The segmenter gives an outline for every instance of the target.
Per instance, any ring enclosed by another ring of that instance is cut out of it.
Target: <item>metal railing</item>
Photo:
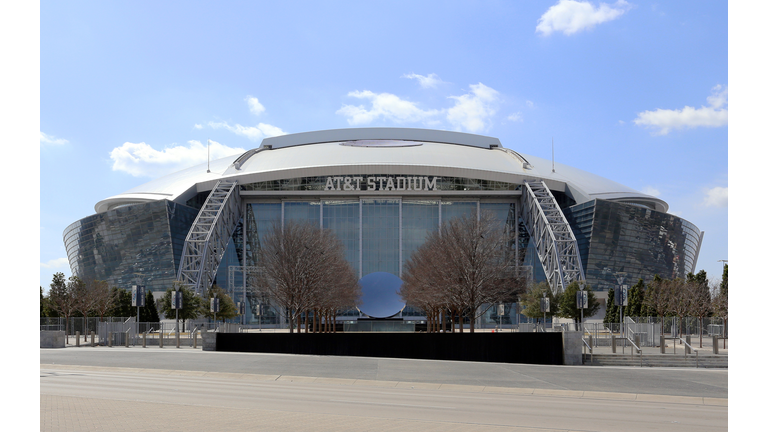
[[[681,337],[679,337],[672,340],[674,341],[678,339],[685,345],[684,350],[684,356],[687,360],[687,357],[689,350],[695,352],[696,354],[696,368],[700,367],[699,366],[699,355],[698,350],[694,348],[685,340]]]
[[[583,338],[581,339],[583,343],[589,351],[590,357],[590,364],[593,364],[593,350],[592,348],[585,338],[581,337]],[[585,349],[583,348],[582,348],[583,350]],[[583,354],[585,354],[584,351]]]

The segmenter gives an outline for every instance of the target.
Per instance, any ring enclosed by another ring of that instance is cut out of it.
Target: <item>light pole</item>
[[[585,287],[585,281],[581,280],[579,281],[578,282],[579,288],[579,292],[578,294],[580,298],[579,298],[580,320],[580,325],[582,333],[583,335],[584,331],[584,324],[583,320],[584,318],[583,313],[584,307],[586,307],[584,300],[583,292]]]
[[[623,282],[625,278],[625,274],[621,273],[617,277],[618,287],[617,285],[618,302],[616,294],[614,297],[615,302],[620,306],[620,333],[623,338],[623,305],[624,301],[623,294]]]
[[[175,287],[175,291],[173,294],[173,306],[176,311],[176,327],[175,331],[176,337],[176,345],[178,349],[180,347],[179,320],[179,310],[183,305],[181,297],[180,286],[177,284]]]

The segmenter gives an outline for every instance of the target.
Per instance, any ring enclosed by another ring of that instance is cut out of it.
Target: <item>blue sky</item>
[[[206,161],[205,140],[212,139],[214,156],[222,156],[258,146],[262,138],[277,134],[349,127],[378,126],[421,127],[462,131],[498,137],[506,148],[549,159],[554,138],[556,162],[584,169],[665,200],[673,212],[706,232],[698,264],[713,280],[720,277],[723,259],[728,259],[728,3],[693,1],[596,3],[552,0],[524,2],[483,1],[465,2],[234,2],[41,2],[39,13],[40,286],[47,288],[55,271],[71,275],[61,234],[69,224],[94,213],[94,203],[167,173]]]

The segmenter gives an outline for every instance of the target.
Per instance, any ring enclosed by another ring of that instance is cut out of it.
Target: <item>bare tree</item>
[[[678,324],[678,334],[683,335],[683,324],[685,317],[690,315],[691,311],[691,299],[687,292],[687,282],[678,278],[668,281],[668,292],[670,296],[669,307],[670,312],[679,319]]]
[[[724,290],[722,282],[716,282],[712,287],[711,292],[713,297],[712,304],[712,312],[714,316],[722,318],[724,320],[723,333],[723,338],[725,338],[726,334],[725,328],[727,323],[728,315],[728,305],[727,286]]]
[[[87,320],[89,313],[95,309],[97,303],[97,299],[95,293],[96,289],[99,288],[102,281],[98,281],[92,278],[86,278],[84,279],[80,279],[73,284],[73,288],[71,292],[73,296],[74,306],[75,310],[83,315],[84,319],[84,332],[85,340],[87,343],[88,335]]]
[[[664,317],[670,312],[671,292],[671,281],[656,277],[647,286],[643,302],[648,308],[653,310],[661,319],[661,330],[663,335],[664,329]]]
[[[111,290],[107,281],[99,280],[94,281],[94,286],[91,294],[95,300],[94,305],[94,311],[99,317],[102,322],[104,317],[113,307],[118,299],[115,297],[116,291]]]
[[[49,292],[50,305],[59,315],[65,319],[65,331],[68,342],[69,330],[69,319],[76,310],[75,303],[75,297],[72,292],[76,285],[80,280],[75,276],[71,276],[67,282],[63,273],[57,271],[53,277]]]
[[[689,306],[690,314],[698,318],[699,322],[700,348],[703,346],[703,318],[709,315],[712,310],[712,299],[710,293],[710,288],[706,282],[693,279],[694,280],[688,280],[685,285],[685,294],[689,300]]]
[[[404,286],[401,290],[401,298],[421,307],[435,320],[440,309],[446,307],[459,317],[460,331],[463,331],[463,318],[466,314],[470,322],[470,332],[474,332],[475,319],[483,313],[492,305],[510,298],[513,294],[524,291],[525,283],[516,270],[516,262],[509,248],[509,234],[505,233],[503,224],[487,212],[482,212],[479,217],[472,215],[457,218],[443,224],[440,231],[431,233],[422,247],[417,250],[405,266],[403,276]]]
[[[336,236],[330,230],[322,230],[314,224],[303,222],[286,222],[282,229],[278,224],[274,224],[271,231],[262,242],[259,252],[258,264],[263,269],[256,276],[257,284],[261,290],[284,308],[287,314],[291,334],[296,327],[300,330],[300,316],[314,309],[323,309],[327,314],[332,307],[332,303],[320,301],[334,296],[332,293],[322,293],[338,288],[343,292],[352,291],[351,298],[346,302],[355,304],[360,295],[360,290],[350,264],[345,260],[343,246]]]

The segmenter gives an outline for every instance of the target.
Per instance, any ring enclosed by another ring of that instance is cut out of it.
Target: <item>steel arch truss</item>
[[[555,292],[562,290],[571,282],[575,280],[584,280],[583,268],[581,262],[577,242],[573,233],[554,197],[543,181],[525,181],[525,187],[522,197],[523,207],[522,211],[523,221],[535,244],[537,254],[543,266],[548,283]]]
[[[241,209],[238,182],[234,181],[220,180],[213,189],[202,207],[185,240],[178,276],[179,281],[194,290],[196,295],[204,295],[213,284],[216,271],[220,263],[228,243],[241,217]]]

